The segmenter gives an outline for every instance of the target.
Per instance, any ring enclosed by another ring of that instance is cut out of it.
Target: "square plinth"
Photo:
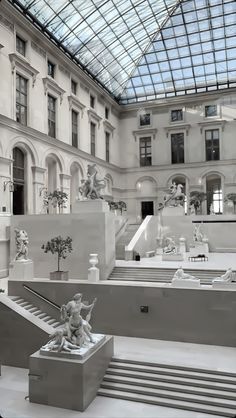
[[[32,280],[34,277],[34,265],[32,260],[15,260],[17,261],[12,261],[9,265],[9,279],[12,280]]]
[[[42,355],[38,351],[30,356],[29,367],[29,400],[31,402],[73,410],[84,411],[96,396],[98,390],[105,374],[113,354],[113,337],[107,335],[105,341],[94,351],[89,356],[82,360],[66,358],[61,358]]]
[[[72,208],[72,212],[75,213],[82,213],[101,212],[109,212],[109,208],[108,204],[105,200],[101,199],[97,199],[91,200],[87,199],[89,200],[78,200],[73,204]]]
[[[182,254],[178,253],[179,254],[173,254],[175,253],[171,254],[165,253],[162,255],[162,261],[183,261],[184,259]]]

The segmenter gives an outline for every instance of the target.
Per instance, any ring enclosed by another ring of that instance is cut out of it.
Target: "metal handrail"
[[[54,307],[60,311],[60,306],[53,302],[49,300],[49,299],[42,295],[38,292],[32,289],[28,286],[27,285],[23,285],[23,288],[37,296],[39,298],[43,300]]]

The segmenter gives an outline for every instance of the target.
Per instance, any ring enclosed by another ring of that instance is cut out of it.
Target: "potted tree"
[[[53,280],[68,280],[68,271],[62,271],[60,268],[60,263],[61,259],[65,259],[72,251],[72,238],[68,236],[65,239],[61,236],[57,236],[46,242],[46,244],[43,244],[41,248],[43,249],[45,254],[46,253],[50,252],[53,254],[57,254],[57,271],[51,272],[50,273],[50,279]]]
[[[117,202],[118,208],[120,211],[121,216],[124,210],[125,211],[127,210],[127,206],[125,202],[123,201],[119,201]]]
[[[59,211],[59,213],[61,213],[61,209],[66,207],[67,205],[68,198],[68,194],[62,191],[58,190],[54,190],[53,192],[49,193],[47,197],[48,203],[48,205],[51,201],[53,207],[55,208],[58,207]]]
[[[207,196],[206,193],[199,191],[193,191],[191,192],[190,193],[190,206],[192,205],[194,206],[195,212],[196,214],[200,212],[201,214],[202,202],[206,200]]]
[[[226,203],[227,207],[227,211],[231,213],[235,214],[236,200],[236,193],[229,193],[225,196],[224,201]]]

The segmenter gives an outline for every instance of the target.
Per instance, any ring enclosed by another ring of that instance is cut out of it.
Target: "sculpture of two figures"
[[[167,244],[163,249],[163,253],[168,254],[175,254],[177,253],[177,249],[174,239],[173,239],[170,237],[166,237],[166,244]]]
[[[174,181],[168,189],[167,192],[164,197],[164,202],[159,204],[159,210],[160,210],[167,206],[174,206],[174,207],[178,206],[182,206],[184,205],[185,197],[185,193],[184,195],[183,190],[184,186],[181,184],[176,184]]]
[[[232,268],[229,268],[223,275],[212,280],[214,281],[211,282],[216,283],[230,283],[234,282],[235,278],[235,274],[232,270]]]
[[[96,299],[89,305],[84,304],[82,300],[82,294],[78,293],[74,295],[73,299],[66,304],[61,306],[61,320],[64,324],[63,328],[58,329],[51,336],[51,340],[44,346],[41,348],[51,351],[55,351],[59,352],[64,351],[69,352],[80,349],[82,347],[87,345],[87,343],[94,343],[93,338],[91,332],[91,326],[89,323],[91,316],[92,311],[96,302]],[[85,319],[82,318],[81,313],[82,308],[83,309],[88,311]]]
[[[28,260],[28,247],[29,241],[27,232],[24,230],[20,230],[16,228],[15,229],[15,238],[16,250],[16,254],[14,260],[15,261],[21,261]]]
[[[79,191],[82,196],[82,199],[92,199],[90,200],[98,199],[102,199],[100,192],[101,189],[105,188],[105,180],[103,179],[97,179],[97,173],[96,164],[89,164],[87,168],[87,179],[82,179],[81,182],[81,186],[79,187]]]

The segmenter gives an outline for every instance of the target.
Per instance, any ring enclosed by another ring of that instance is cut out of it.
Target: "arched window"
[[[17,215],[21,215],[25,213],[25,154],[20,148],[16,147],[13,150],[13,180],[14,184],[13,201],[13,214]]]
[[[217,214],[221,214],[223,211],[223,202],[222,191],[221,178],[219,175],[213,174],[212,175],[208,175],[206,178],[206,183],[207,205],[207,214],[213,213]]]

